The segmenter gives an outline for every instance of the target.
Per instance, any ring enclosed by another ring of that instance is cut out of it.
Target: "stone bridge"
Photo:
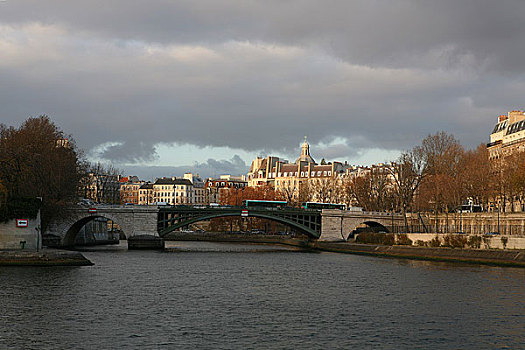
[[[157,230],[158,214],[158,207],[154,206],[110,206],[99,205],[88,208],[86,207],[70,208],[64,217],[59,218],[54,222],[50,223],[49,227],[43,235],[44,239],[47,237],[54,237],[58,246],[72,246],[81,227],[90,221],[98,217],[102,217],[110,220],[120,226],[126,238],[128,238],[139,235],[151,235],[158,236]]]
[[[156,206],[102,206],[70,208],[67,215],[51,223],[45,233],[44,237],[54,237],[58,246],[72,246],[81,227],[98,216],[111,220],[121,228],[126,238],[142,235],[162,236],[174,230],[195,222],[207,220],[214,217],[243,216],[241,208],[210,208],[170,207],[160,209]],[[270,210],[264,211],[250,209],[247,216],[264,218],[276,221],[308,234],[311,238],[330,241],[346,240],[353,231],[359,227],[367,226],[377,231],[392,232],[400,232],[399,227],[403,226],[403,219],[401,215],[388,213],[329,210],[316,211],[296,209]]]
[[[404,220],[402,215],[397,213],[381,212],[342,211],[338,210],[322,210],[322,232],[320,240],[330,241],[347,240],[350,234],[360,227],[367,227],[372,229],[377,232],[392,232],[396,233],[404,231]]]

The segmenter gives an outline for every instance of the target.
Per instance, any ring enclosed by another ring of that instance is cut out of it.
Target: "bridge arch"
[[[178,229],[200,221],[204,221],[216,218],[229,217],[241,217],[240,212],[218,212],[216,213],[208,213],[193,217],[186,218],[165,228],[159,230],[158,235],[162,237]],[[267,219],[293,228],[313,238],[319,238],[320,234],[316,229],[296,222],[288,218],[264,213],[258,212],[250,212],[249,217],[253,217]]]
[[[357,234],[363,232],[386,233],[390,233],[390,231],[386,226],[381,223],[377,221],[372,220],[368,220],[362,222],[353,229],[349,234],[347,238],[347,240],[353,238]]]
[[[84,226],[88,223],[98,218],[103,218],[111,221],[115,223],[121,228],[122,232],[127,239],[129,237],[129,233],[125,226],[123,227],[121,222],[119,222],[119,219],[111,215],[106,214],[102,215],[90,215],[82,217],[77,217],[72,220],[67,224],[62,237],[62,245],[67,247],[73,246],[80,230]]]

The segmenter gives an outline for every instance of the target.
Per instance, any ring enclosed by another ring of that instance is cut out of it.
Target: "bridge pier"
[[[165,242],[163,238],[157,236],[147,235],[140,235],[136,236],[128,238],[128,250],[163,250],[165,247]]]

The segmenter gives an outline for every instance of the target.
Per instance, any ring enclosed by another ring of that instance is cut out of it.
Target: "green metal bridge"
[[[257,208],[235,207],[206,207],[200,208],[185,206],[172,206],[159,208],[158,219],[158,234],[162,237],[175,230],[186,227],[191,224],[216,218],[225,217],[256,217],[271,220],[288,226],[313,238],[319,238],[321,234],[321,210],[290,208]]]

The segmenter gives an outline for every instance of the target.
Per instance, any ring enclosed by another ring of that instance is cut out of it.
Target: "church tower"
[[[316,164],[314,160],[310,155],[310,149],[309,145],[307,141],[307,137],[305,135],[304,141],[301,147],[301,153],[300,157],[296,160],[295,164],[300,164],[304,162],[308,164],[312,163]]]

